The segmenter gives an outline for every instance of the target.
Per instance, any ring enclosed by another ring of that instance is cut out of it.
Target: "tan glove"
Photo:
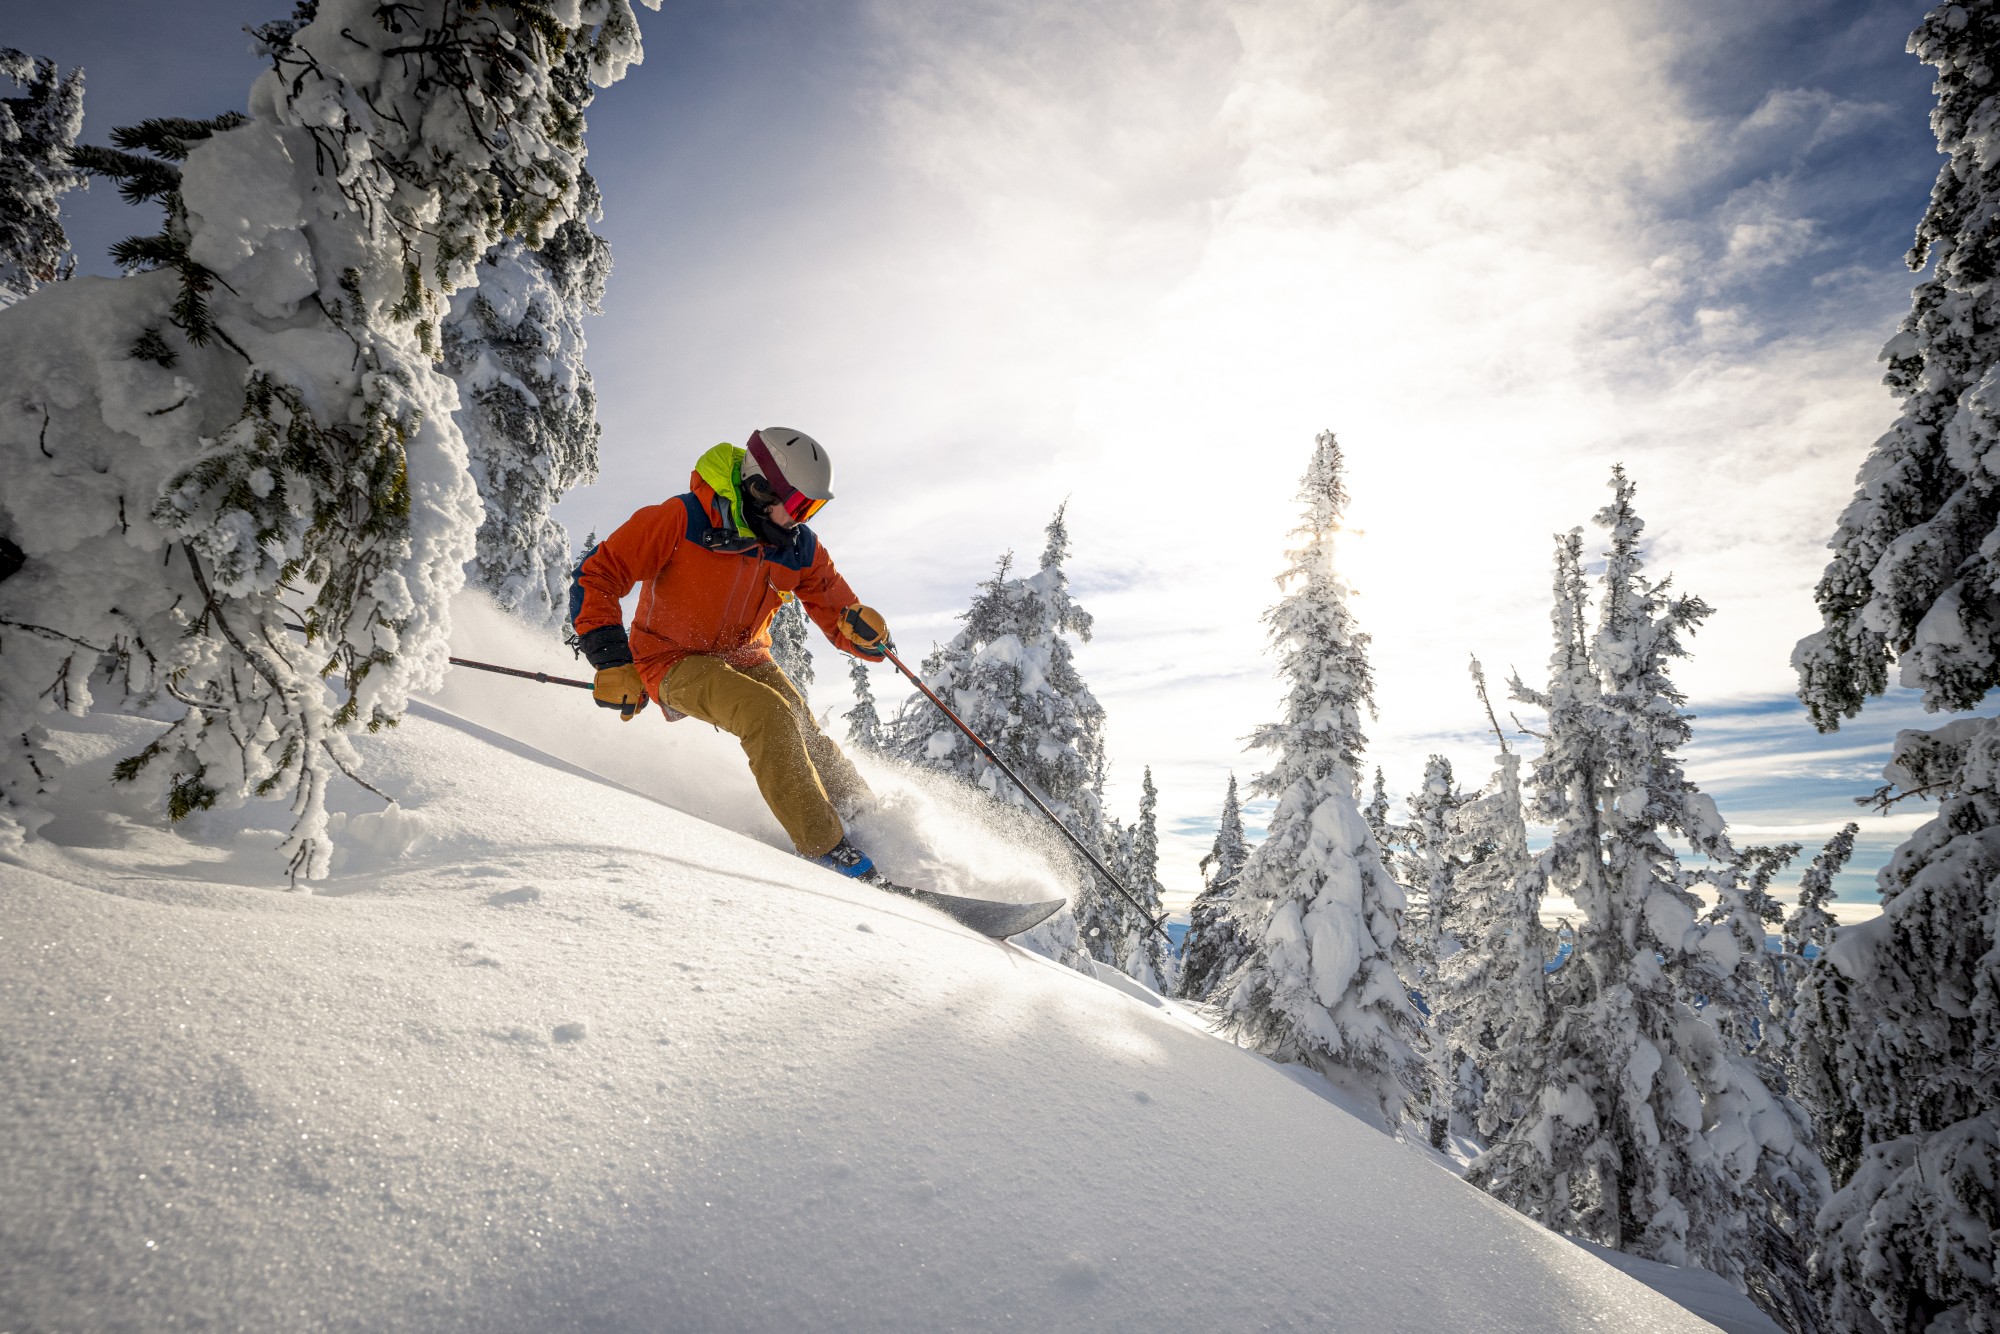
[[[648,698],[644,684],[634,665],[628,664],[599,670],[596,674],[593,695],[598,707],[620,710],[621,721],[629,721],[647,706]]]
[[[884,618],[872,608],[857,603],[849,606],[841,612],[837,623],[843,635],[860,651],[860,655],[872,661],[882,661],[882,649],[890,643],[889,633]]]

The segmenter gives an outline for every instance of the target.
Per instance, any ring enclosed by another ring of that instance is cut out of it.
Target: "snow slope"
[[[62,719],[68,805],[0,884],[0,1330],[669,1330],[1226,1329],[1680,1331],[1712,1327],[1366,1126],[1283,1071],[1127,994],[564,765],[429,712],[362,744],[374,780],[403,800],[390,812],[356,788],[341,794],[346,852],[317,895],[274,892],[281,808],[199,815],[177,832],[158,829],[136,795],[105,788],[107,765],[158,725],[128,718]],[[546,707],[576,730],[618,728],[578,696]]]

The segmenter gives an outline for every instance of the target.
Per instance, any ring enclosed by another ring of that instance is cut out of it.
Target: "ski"
[[[1064,899],[1030,903],[1012,903],[945,894],[902,885],[888,879],[878,871],[859,878],[879,889],[915,900],[937,910],[970,929],[995,939],[1003,939],[1028,930],[1045,920],[1066,904]]]

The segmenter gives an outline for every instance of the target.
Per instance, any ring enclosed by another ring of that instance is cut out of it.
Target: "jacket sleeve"
[[[686,509],[678,499],[640,510],[585,554],[574,572],[570,603],[571,627],[586,658],[599,671],[633,662],[619,602],[640,581],[652,578],[667,564],[686,529]]]
[[[838,629],[839,612],[859,601],[852,589],[836,569],[822,544],[793,591],[809,615],[836,648],[852,654],[854,645]]]

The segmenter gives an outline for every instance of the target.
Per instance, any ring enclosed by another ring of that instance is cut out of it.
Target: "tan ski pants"
[[[845,833],[836,806],[851,807],[867,800],[871,794],[865,782],[837,746],[813,721],[799,692],[774,661],[738,668],[712,656],[688,656],[673,666],[661,684],[661,698],[673,709],[738,736],[764,800],[803,856],[817,857],[832,849]]]

